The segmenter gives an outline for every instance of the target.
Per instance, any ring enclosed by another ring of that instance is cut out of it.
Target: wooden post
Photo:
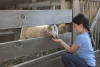
[[[51,6],[50,10],[55,10],[56,9],[56,5],[55,4],[51,5],[55,0],[53,1],[54,0],[50,0],[50,8]]]
[[[56,9],[56,5],[55,4],[51,6],[51,10],[55,10]]]
[[[32,7],[32,10],[36,10],[38,8],[36,7]],[[34,2],[36,2],[36,0],[32,0],[32,4]]]
[[[67,9],[66,8],[66,1],[65,0],[61,0],[61,10]],[[66,24],[61,24],[61,26],[66,26]]]
[[[79,12],[80,14],[80,5],[79,0],[73,0],[73,9],[72,7],[73,11],[73,17],[75,17]],[[73,29],[73,41],[74,41],[77,35],[77,34],[74,28]]]
[[[66,9],[66,1],[65,0],[61,0],[61,7],[62,11],[64,9]]]
[[[71,9],[73,9],[73,0],[71,0]]]
[[[52,9],[56,9],[56,5],[54,5],[53,4]]]
[[[79,12],[80,14],[80,5],[79,0],[73,0],[73,17],[77,15]]]

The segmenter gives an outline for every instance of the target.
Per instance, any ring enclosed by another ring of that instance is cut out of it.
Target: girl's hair
[[[87,30],[89,35],[90,35],[92,45],[94,48],[94,43],[92,38],[89,26],[89,21],[83,14],[79,14],[73,18],[73,23],[74,23],[78,25],[82,24],[85,29]]]

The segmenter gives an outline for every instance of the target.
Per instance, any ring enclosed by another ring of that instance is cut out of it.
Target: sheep
[[[65,24],[61,24],[57,25],[53,24],[51,25],[46,25],[33,27],[23,27],[21,31],[20,40],[22,40],[26,39],[39,37],[44,36],[51,36],[55,38],[59,37],[58,36],[58,33],[63,33],[67,31],[65,31],[66,29],[66,25]]]

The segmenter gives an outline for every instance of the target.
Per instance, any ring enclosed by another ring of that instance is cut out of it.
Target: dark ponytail
[[[73,18],[73,23],[77,24],[78,25],[82,24],[85,29],[87,30],[89,35],[91,39],[92,46],[94,47],[94,42],[92,38],[92,37],[89,26],[89,21],[83,14],[79,14]]]
[[[94,43],[91,33],[89,26],[88,25],[87,31],[88,29],[88,33],[90,36],[92,44],[92,46],[93,48],[95,44]]]

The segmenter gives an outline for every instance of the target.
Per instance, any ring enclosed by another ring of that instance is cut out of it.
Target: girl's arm
[[[63,41],[64,40],[58,39],[52,39],[52,40],[61,44],[68,52],[72,53],[76,53],[76,52],[78,49],[78,45],[74,44],[71,45],[73,46],[70,46]]]

